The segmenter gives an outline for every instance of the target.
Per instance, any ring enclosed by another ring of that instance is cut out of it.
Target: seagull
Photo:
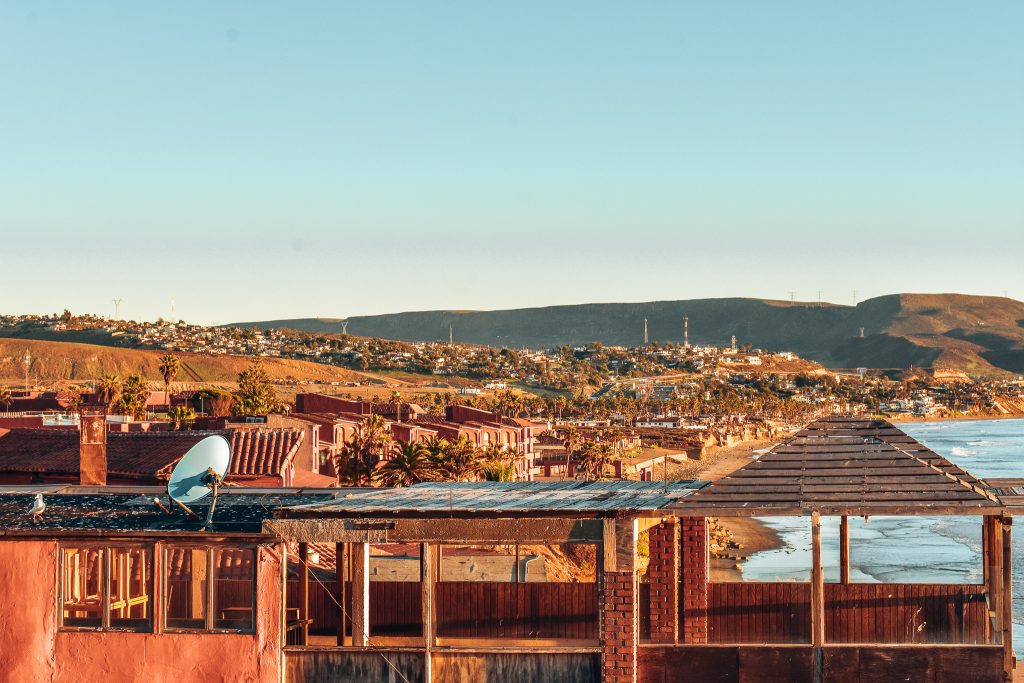
[[[32,506],[29,511],[33,517],[33,521],[37,521],[46,508],[46,504],[43,499],[43,495],[40,493],[36,493]]]

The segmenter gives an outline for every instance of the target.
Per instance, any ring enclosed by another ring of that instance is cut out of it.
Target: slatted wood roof
[[[823,514],[844,515],[918,515],[991,514],[1001,510],[1001,505],[985,483],[942,457],[885,420],[854,418],[827,418],[814,422],[752,463],[709,485],[691,497],[670,506],[678,514],[739,515],[777,514],[792,515],[817,510]]]

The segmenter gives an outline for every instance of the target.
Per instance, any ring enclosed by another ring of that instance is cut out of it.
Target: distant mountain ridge
[[[1007,298],[952,294],[893,294],[867,300],[852,306],[744,298],[569,305],[492,311],[421,311],[348,318],[348,332],[352,335],[418,341],[447,340],[450,324],[455,341],[496,346],[540,348],[597,341],[610,345],[637,345],[643,342],[643,321],[647,319],[650,340],[682,342],[684,315],[689,319],[689,343],[725,345],[734,334],[739,342],[774,350],[789,350],[833,368],[906,368],[910,366],[963,370],[973,374],[1024,373],[1024,303]],[[238,323],[239,327],[278,328],[337,334],[343,330],[339,319],[295,319]]]

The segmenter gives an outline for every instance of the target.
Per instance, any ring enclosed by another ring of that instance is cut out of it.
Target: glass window
[[[248,631],[253,629],[254,621],[254,585],[255,573],[254,569],[255,552],[251,549],[219,549],[214,549],[214,570],[216,590],[214,596],[215,628]]]
[[[151,577],[152,555],[150,549],[142,548],[114,547],[109,550],[110,556],[110,627],[116,629],[128,629],[139,630],[148,628],[152,617],[151,596]]]
[[[169,547],[166,553],[166,625],[167,629],[196,631],[223,630],[247,632],[254,631],[255,549],[234,547]]]
[[[166,612],[166,626],[172,629],[206,629],[207,589],[208,554],[206,548],[167,548]]]
[[[100,548],[63,548],[62,601],[62,625],[66,627],[83,628],[102,628],[103,588],[103,567],[104,551]]]
[[[149,547],[131,546],[107,547],[61,547],[61,627],[72,629],[100,629],[150,631],[152,624],[152,551]]]

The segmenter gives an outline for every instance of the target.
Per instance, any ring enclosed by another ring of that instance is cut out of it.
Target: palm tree
[[[150,394],[148,383],[140,375],[129,375],[121,385],[120,397],[117,402],[117,409],[123,414],[128,415],[135,419],[140,420],[144,419],[146,415],[146,408]]]
[[[579,471],[585,481],[595,481],[603,478],[604,468],[616,458],[613,447],[607,443],[586,442],[580,451],[579,460]]]
[[[577,429],[574,425],[570,425],[562,429],[562,439],[563,447],[566,453],[565,468],[562,477],[563,481],[568,473],[569,466],[571,459],[579,445],[580,437]]]
[[[14,402],[12,395],[10,391],[7,387],[0,387],[0,406],[3,406],[5,410],[9,410]]]
[[[118,375],[111,373],[105,373],[100,377],[97,389],[97,398],[110,410],[115,403],[119,400],[121,394],[122,382]]]
[[[173,424],[173,430],[188,429],[194,421],[196,417],[196,413],[194,409],[188,406],[175,406],[169,409],[168,414]]]
[[[482,475],[485,481],[497,481],[506,482],[515,480],[517,455],[514,451],[502,447],[496,444],[491,444],[483,449],[480,453],[480,466]]]
[[[168,407],[170,407],[170,399],[169,386],[179,371],[181,366],[180,360],[174,355],[168,354],[160,358],[159,371],[163,378],[165,386],[165,394],[167,398]]]
[[[421,443],[394,443],[390,452],[392,457],[379,468],[376,474],[377,481],[386,486],[397,487],[409,486],[430,479],[434,470],[428,449]]]
[[[462,482],[478,481],[481,474],[481,465],[478,451],[465,435],[461,435],[459,439],[453,442],[444,440],[440,441],[443,445],[433,457],[439,480],[445,481]]]
[[[345,472],[346,477],[350,477],[353,484],[357,486],[370,482],[373,469],[385,454],[391,438],[386,428],[386,422],[380,415],[370,414],[359,430],[343,445],[339,455],[340,462],[336,462],[336,468],[339,473],[339,480],[343,478],[340,473]]]

